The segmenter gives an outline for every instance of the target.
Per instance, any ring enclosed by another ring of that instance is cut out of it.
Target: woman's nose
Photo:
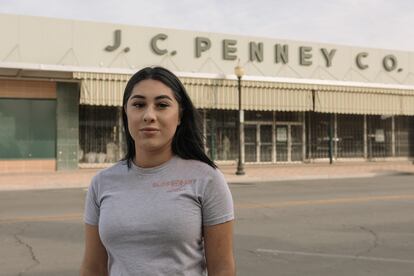
[[[155,121],[156,115],[155,117],[155,113],[153,107],[147,107],[145,111],[143,116],[144,122],[151,122]]]

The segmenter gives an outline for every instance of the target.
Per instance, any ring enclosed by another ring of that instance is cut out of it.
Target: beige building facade
[[[265,38],[80,21],[0,14],[0,126],[0,167],[1,171],[73,169],[81,167],[107,166],[123,156],[123,136],[120,115],[123,90],[128,79],[133,73],[145,66],[161,65],[175,72],[181,78],[202,117],[207,153],[216,161],[231,163],[237,159],[237,147],[238,93],[234,67],[239,64],[246,70],[242,80],[242,107],[244,115],[244,135],[243,160],[249,163],[278,163],[361,160],[366,161],[412,159],[414,154],[414,52],[407,52]]]

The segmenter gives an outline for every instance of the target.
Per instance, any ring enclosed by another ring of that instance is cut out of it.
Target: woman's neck
[[[138,167],[147,168],[155,167],[160,165],[166,162],[172,158],[173,154],[171,149],[167,150],[165,150],[160,152],[136,150],[136,154],[133,160],[134,164],[138,166]]]

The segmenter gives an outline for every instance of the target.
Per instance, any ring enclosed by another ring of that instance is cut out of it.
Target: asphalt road
[[[254,184],[232,184],[231,189],[234,197],[237,220],[235,230],[235,249],[238,275],[247,276],[258,275],[313,275],[317,276],[364,275],[386,276],[413,275],[414,266],[414,175],[408,174],[358,179],[298,181]],[[61,189],[59,190],[0,192],[0,275],[64,276],[77,275],[83,252],[83,227],[82,220],[84,189]]]

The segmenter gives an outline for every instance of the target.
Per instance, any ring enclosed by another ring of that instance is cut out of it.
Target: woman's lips
[[[156,133],[160,131],[159,130],[155,128],[142,128],[140,131],[143,133],[147,135],[151,135]]]

